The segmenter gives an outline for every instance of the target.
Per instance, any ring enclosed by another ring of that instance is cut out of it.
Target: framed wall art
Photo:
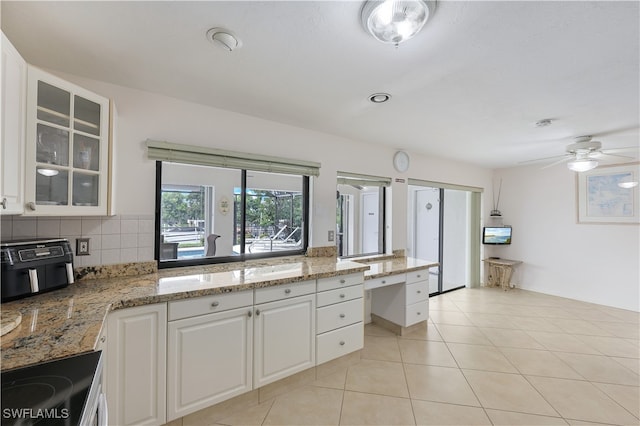
[[[601,166],[589,171],[577,173],[577,197],[578,223],[603,223],[640,224],[639,194],[640,162],[609,166]]]

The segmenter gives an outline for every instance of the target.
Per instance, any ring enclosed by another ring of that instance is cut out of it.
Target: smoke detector
[[[215,45],[225,50],[230,52],[242,46],[241,42],[231,31],[221,28],[212,28],[207,31],[206,35],[207,39]]]
[[[535,124],[536,127],[546,127],[551,125],[553,121],[552,119],[544,119],[537,121]]]

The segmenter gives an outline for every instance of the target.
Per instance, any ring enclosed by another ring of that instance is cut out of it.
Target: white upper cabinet
[[[25,136],[26,94],[27,64],[3,33],[1,37],[2,64],[1,75],[1,149],[0,172],[0,214],[22,214],[24,207],[24,158]]]
[[[109,100],[34,67],[28,66],[26,129],[25,204],[24,213],[28,215],[108,215],[108,206],[110,137],[109,132]]]

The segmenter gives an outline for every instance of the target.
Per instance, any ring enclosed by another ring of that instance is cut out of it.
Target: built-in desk
[[[500,286],[506,291],[511,286],[510,281],[513,273],[513,269],[518,265],[522,263],[522,261],[517,260],[494,258],[487,258],[483,260],[489,267],[488,278],[487,283],[489,287]]]
[[[371,290],[371,321],[400,335],[405,334],[411,327],[427,320],[429,316],[429,267],[438,266],[438,262],[434,262],[411,258],[402,257],[366,263],[370,266],[370,271],[365,271],[365,277],[364,290]]]

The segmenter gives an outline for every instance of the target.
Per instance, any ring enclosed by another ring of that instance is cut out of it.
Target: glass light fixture
[[[391,43],[396,45],[409,39],[416,35],[422,28],[430,16],[434,13],[436,2],[427,0],[367,0],[363,6],[361,13],[362,24],[366,30],[378,40],[384,43]]]
[[[598,161],[593,159],[587,158],[578,159],[567,162],[567,167],[571,170],[577,172],[583,172],[591,170],[598,166]]]

